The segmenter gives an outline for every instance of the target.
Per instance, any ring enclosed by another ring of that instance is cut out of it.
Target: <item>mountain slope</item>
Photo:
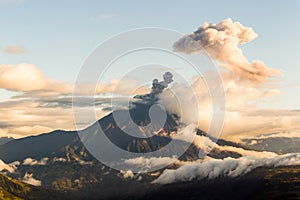
[[[14,140],[8,143],[4,144],[0,146],[0,157],[4,162],[9,163],[17,160],[22,162],[25,158],[29,157],[37,159],[42,159],[40,158],[46,157],[59,156],[65,154],[65,148],[70,145],[75,145],[80,141],[75,131],[66,131],[58,130],[46,134],[42,134],[38,136],[32,136],[24,138]]]
[[[86,149],[76,131],[68,131],[59,130],[48,133],[14,140],[0,146],[0,158],[6,163],[10,163],[17,160],[21,163],[15,173],[9,175],[18,179],[23,178],[26,173],[33,173],[35,178],[41,181],[42,187],[61,191],[76,192],[84,197],[89,194],[96,193],[100,195],[109,194],[109,191],[113,191],[116,186],[119,192],[135,188],[139,185],[148,184],[156,178],[149,174],[143,174],[141,181],[136,181],[139,177],[127,180],[120,172],[107,167],[94,158]],[[129,135],[123,131],[125,126],[130,127],[132,122],[124,120],[124,126],[118,127],[111,113],[83,130],[88,134],[93,133],[92,136],[98,129],[99,124],[105,132],[106,136],[118,147],[131,152],[142,153],[153,152],[170,143],[172,139],[170,135],[176,133],[178,126],[177,117],[170,114],[167,115],[167,119],[165,124],[158,124],[159,127],[163,127],[157,134],[149,138],[136,138]],[[148,112],[150,106],[146,104],[140,104],[130,110],[131,117],[137,125],[144,126],[150,123],[150,119]],[[192,143],[180,158],[181,161],[192,161],[198,159],[199,148]],[[209,154],[210,157],[218,158],[231,157],[240,157],[241,155],[234,152],[213,150]],[[45,164],[22,164],[25,158],[30,158],[40,161],[44,157],[49,158]],[[186,142],[178,140],[170,147],[170,152],[180,150],[186,146]],[[220,145],[239,145],[221,140]],[[143,135],[148,131],[141,126],[139,134]],[[199,135],[206,134],[198,130]],[[126,112],[123,110],[113,111],[116,112]],[[172,168],[177,166],[168,166]],[[160,172],[165,170],[161,168]]]
[[[277,137],[276,137],[271,137],[267,138],[246,139],[242,140],[242,141],[246,147],[259,151],[269,151],[278,153],[282,154],[287,153],[293,153],[300,152],[300,138]]]
[[[15,139],[11,137],[0,137],[0,146],[13,140]]]
[[[25,158],[30,157],[36,159],[40,159],[44,157],[65,157],[72,150],[81,155],[86,155],[83,159],[92,160],[93,158],[85,148],[82,143],[76,131],[69,131],[58,130],[37,136],[33,136],[15,140],[0,146],[0,157],[4,162],[9,163],[17,160],[22,162]],[[167,135],[157,135],[147,138],[135,138],[125,133],[122,129],[118,127],[113,117],[113,114],[109,114],[91,126],[83,130],[88,133],[91,133],[98,129],[98,123],[105,132],[106,136],[116,145],[121,148],[130,152],[143,153],[155,151],[168,144],[172,139],[168,136],[171,132],[176,131],[178,125],[174,118],[170,115],[167,115],[167,120],[163,127],[163,131]],[[150,119],[147,113],[149,108],[148,104],[143,106],[140,106],[131,110],[132,117],[137,125],[146,125],[149,123]],[[198,149],[192,144],[191,146],[184,156],[184,159],[194,159],[198,158]],[[183,141],[178,141],[175,148],[181,148],[181,146],[185,146]],[[141,128],[140,133],[142,136],[147,130]],[[130,122],[124,122],[127,126],[131,126]],[[116,112],[126,112],[121,110]]]
[[[55,199],[67,199],[67,197],[57,192],[35,187],[21,182],[6,176],[2,174],[0,174],[0,199],[3,200],[21,200],[23,199],[30,200]]]

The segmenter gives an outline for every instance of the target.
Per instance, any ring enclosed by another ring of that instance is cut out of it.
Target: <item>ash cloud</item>
[[[241,23],[232,21],[232,19],[228,18],[217,24],[209,23],[206,22],[195,31],[185,36],[174,43],[173,50],[177,52],[182,52],[190,54],[203,52],[204,49],[211,57],[219,62],[221,67],[223,67],[230,71],[231,75],[241,80],[248,80],[253,83],[258,84],[275,75],[281,74],[278,70],[270,69],[261,61],[255,61],[249,62],[238,45],[249,43],[258,36],[253,30],[252,28],[243,26]]]
[[[263,109],[259,107],[259,103],[265,103],[271,100],[271,98],[280,94],[280,90],[273,81],[281,74],[279,70],[269,68],[260,61],[249,62],[240,48],[240,45],[250,42],[258,36],[250,27],[243,26],[240,22],[234,22],[230,19],[226,19],[217,24],[205,23],[194,32],[181,38],[173,44],[174,51],[187,53],[188,54],[203,53],[207,52],[211,58],[217,61],[220,66],[226,69],[217,74],[211,71],[207,71],[203,72],[203,77],[193,77],[192,91],[187,93],[188,84],[185,86],[174,83],[171,88],[163,91],[159,96],[161,102],[169,112],[177,114],[179,116],[186,115],[184,123],[189,124],[194,123],[203,131],[208,132],[213,116],[213,100],[210,94],[212,92],[218,92],[219,85],[213,83],[216,78],[221,76],[223,82],[223,86],[226,102],[224,126],[222,132],[222,137],[231,140],[237,140],[245,135],[249,136],[253,136],[264,133],[288,131],[289,132],[299,128],[299,113],[290,115],[288,110],[272,109]],[[193,96],[197,98],[198,105],[191,106],[189,96]],[[205,84],[206,80],[212,83],[209,89]],[[177,99],[172,94],[176,94]],[[176,100],[180,99],[180,104]],[[256,116],[252,116],[254,112]]]

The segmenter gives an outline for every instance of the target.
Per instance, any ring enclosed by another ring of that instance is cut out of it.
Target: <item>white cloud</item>
[[[142,168],[145,172],[149,169],[155,168],[159,168],[173,163],[176,162],[180,162],[174,157],[152,157],[148,158],[144,157],[136,157],[138,158],[133,158],[125,160],[124,159],[124,164],[129,165],[127,166]]]
[[[210,179],[214,179],[220,177],[234,177],[246,174],[247,173],[258,167],[264,166],[271,167],[285,166],[298,165],[300,164],[300,154],[295,153],[293,154],[289,154],[281,155],[271,158],[259,158],[251,156],[247,157],[236,158],[215,159],[207,161],[202,163],[198,163],[188,164],[174,170],[170,169],[165,170],[162,175],[152,182],[156,184],[168,184],[172,183],[190,181],[195,179],[199,180],[207,178]]]
[[[218,150],[221,151],[229,151],[237,153],[243,156],[253,156],[259,158],[272,158],[277,156],[279,154],[273,153],[275,152],[261,151],[247,150],[239,147],[229,146],[221,146],[212,141],[208,138],[204,136],[200,136],[196,135],[194,140],[194,144],[204,152],[209,153],[213,148]]]
[[[61,158],[54,157],[53,160],[53,162],[65,162],[68,160],[65,158],[59,157]]]
[[[26,91],[39,90],[45,88],[48,83],[48,81],[45,75],[39,70],[34,66],[30,64],[22,63],[24,64],[12,65],[0,65],[0,88],[11,90],[22,91]]]
[[[20,163],[19,161],[15,161],[9,164],[4,163],[0,158],[0,171],[8,171],[10,173],[14,173],[17,169],[20,164]]]
[[[0,136],[11,136],[18,138],[30,135],[35,135],[51,131],[57,129],[71,130],[75,129],[73,117],[72,102],[72,95],[74,88],[74,84],[71,84],[49,78],[37,68],[33,65],[24,63],[23,64],[11,65],[0,65],[0,88],[8,90],[12,90],[20,92],[6,100],[0,101],[0,111],[3,116],[7,116],[2,121],[9,125],[0,128]],[[105,85],[103,84],[96,84],[96,92],[93,84],[84,85],[80,85],[79,95],[90,97],[90,95],[105,93],[131,94],[138,86],[138,82],[131,80],[123,80],[113,79]],[[96,113],[98,118],[102,117],[108,114],[111,111],[101,110],[101,105],[96,107]],[[86,100],[82,97],[82,103],[79,102],[81,107]],[[141,90],[138,92],[143,92],[146,90]],[[89,90],[93,86],[90,92]]]
[[[94,163],[91,161],[77,160],[79,164],[84,165],[91,165]]]
[[[22,165],[31,165],[29,166],[38,165],[46,165],[48,160],[50,159],[46,157],[43,158],[39,160],[40,161],[31,158],[27,158],[23,161]]]
[[[254,142],[253,144],[252,141],[255,141],[260,139],[277,138],[300,138],[300,132],[277,132],[279,133],[266,134],[250,137],[246,137],[242,139],[252,139],[251,144],[252,145],[257,144]]]
[[[31,173],[25,173],[25,174],[22,180],[23,182],[31,185],[37,186],[41,186],[42,182],[41,181],[36,179],[33,177],[33,173],[29,174]]]
[[[132,179],[134,177],[134,173],[130,170],[125,171],[121,170],[120,172],[123,177],[123,178],[128,179]]]

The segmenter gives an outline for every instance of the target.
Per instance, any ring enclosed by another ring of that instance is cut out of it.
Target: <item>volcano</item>
[[[152,123],[152,128],[157,130],[154,135],[152,129],[147,128],[147,125],[151,124],[151,118],[149,113],[152,107],[158,103],[157,95],[171,82],[172,77],[168,72],[161,83],[154,79],[152,93],[140,96],[136,96],[137,101],[133,101],[129,109],[116,110],[92,124],[92,125],[80,131],[69,131],[59,130],[35,136],[12,140],[0,146],[0,159],[7,163],[11,163],[18,160],[20,164],[14,173],[5,172],[10,176],[17,179],[22,179],[26,173],[31,172],[36,179],[40,180],[44,188],[52,190],[53,189],[65,192],[76,198],[86,198],[90,199],[92,195],[106,197],[110,197],[111,194],[118,195],[125,193],[129,190],[138,190],[143,191],[144,188],[149,186],[156,176],[146,172],[141,175],[137,174],[130,178],[126,178],[117,170],[110,168],[98,161],[83,143],[81,134],[86,134],[90,140],[98,142],[93,137],[99,133],[99,126],[103,130],[105,135],[109,141],[119,148],[127,152],[138,153],[147,153],[157,151],[170,144],[167,154],[172,155],[172,152],[176,152],[180,151],[184,152],[178,159],[180,162],[185,161],[193,161],[199,159],[199,147],[193,144],[189,144],[182,140],[176,140],[171,136],[176,134],[182,125],[178,116],[172,113],[166,112],[166,116],[165,121],[156,121],[156,123]],[[222,150],[213,150],[207,155],[214,158],[240,157],[240,153]],[[241,147],[241,145],[223,140],[219,140],[212,138],[204,132],[200,130],[195,130],[199,136],[207,137],[221,146],[230,146]],[[130,114],[130,119],[123,118],[121,125],[116,122],[114,115],[122,115],[127,112]],[[124,130],[137,125],[138,127],[138,138],[129,134]],[[110,149],[104,147],[104,154],[110,154]],[[157,107],[160,112],[165,112],[162,107]],[[28,163],[23,160],[27,159],[35,162]],[[157,171],[160,173],[165,169],[163,168]],[[168,167],[176,167],[176,163]],[[150,134],[152,134],[152,137],[144,137]]]

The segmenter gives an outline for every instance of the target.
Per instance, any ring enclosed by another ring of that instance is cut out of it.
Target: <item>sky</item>
[[[1,67],[26,63],[17,69],[25,67],[50,80],[55,79],[48,87],[55,88],[59,85],[61,92],[71,91],[71,84],[75,81],[84,60],[95,47],[113,35],[132,29],[146,27],[159,27],[171,29],[186,34],[191,33],[206,22],[218,23],[225,19],[229,18],[253,29],[259,36],[252,41],[239,46],[248,60],[262,60],[268,67],[282,71],[282,76],[275,88],[281,91],[279,95],[275,95],[271,98],[260,100],[256,106],[266,109],[279,110],[284,113],[299,110],[300,92],[298,52],[300,52],[300,40],[299,36],[300,24],[299,1],[250,1],[246,2],[228,1],[224,2],[204,1],[92,1],[85,2],[79,1],[54,1],[47,3],[42,1],[26,0],[0,0],[0,22],[1,26],[0,39],[0,63]],[[31,82],[8,88],[1,86],[0,95],[2,116],[0,112],[0,136],[22,137],[27,135],[36,134],[58,128],[71,129],[72,121],[70,117],[72,113],[70,107],[63,111],[58,107],[54,106],[55,99],[51,102],[52,107],[42,108],[45,102],[45,95],[24,94],[26,87],[31,87],[39,80]],[[48,84],[41,77],[40,84]],[[23,99],[13,97],[23,94]],[[60,118],[54,123],[50,123],[55,118]],[[99,116],[105,115],[100,110]],[[15,72],[21,73],[25,72],[19,70]],[[47,102],[49,104],[49,94]]]

